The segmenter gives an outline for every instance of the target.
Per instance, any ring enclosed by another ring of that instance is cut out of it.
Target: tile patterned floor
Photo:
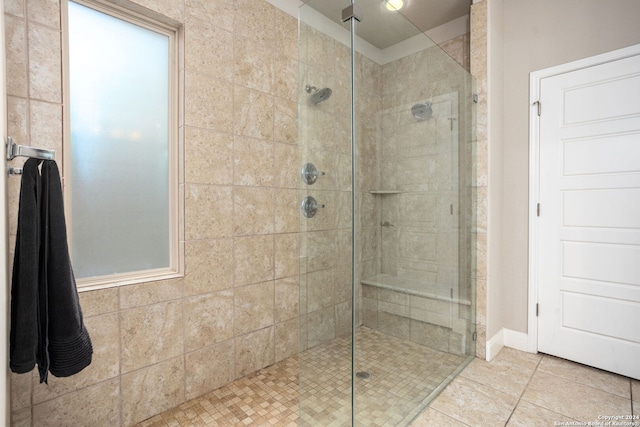
[[[414,427],[447,426],[458,427],[525,426],[590,425],[607,425],[601,417],[618,415],[637,416],[640,412],[640,382],[546,355],[535,355],[504,348],[492,362],[475,359],[411,422],[418,409],[425,406],[422,399],[453,371],[462,358],[418,346],[362,327],[357,334],[356,370],[365,370],[372,374],[370,379],[356,381],[357,426],[385,426],[410,425]],[[345,426],[350,424],[350,340],[346,337],[311,349],[294,358],[290,358],[140,423],[137,427],[236,426]],[[640,426],[640,419],[619,420],[617,425]],[[299,395],[298,380],[303,384],[304,393]],[[403,363],[402,358],[421,362]]]

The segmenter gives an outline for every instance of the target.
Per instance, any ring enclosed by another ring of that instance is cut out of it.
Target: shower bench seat
[[[430,299],[450,302],[470,306],[470,301],[449,296],[438,295],[434,289],[435,285],[413,278],[401,277],[384,274],[379,274],[374,276],[361,280],[361,284],[398,292]]]
[[[361,280],[363,300],[363,325],[402,338],[411,340],[420,344],[457,354],[466,354],[467,342],[471,324],[471,301],[447,295],[439,295],[435,284],[412,278],[400,277],[384,274],[383,273]]]

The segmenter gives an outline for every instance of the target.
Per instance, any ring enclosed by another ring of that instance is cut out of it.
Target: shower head
[[[411,108],[411,112],[414,117],[420,121],[425,120],[431,117],[432,113],[431,102],[427,102],[423,104],[421,103],[416,104]]]
[[[305,89],[307,93],[312,93],[311,98],[311,102],[315,104],[319,104],[329,98],[332,94],[332,89],[328,88],[317,89],[315,86],[307,85],[306,84]]]

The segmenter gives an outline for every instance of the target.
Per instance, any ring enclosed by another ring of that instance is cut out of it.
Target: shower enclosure
[[[407,425],[475,355],[475,304],[473,210],[474,81],[468,72],[398,12],[388,10],[382,0],[310,0],[299,8],[299,120],[300,296],[299,339],[300,425],[381,425]]]

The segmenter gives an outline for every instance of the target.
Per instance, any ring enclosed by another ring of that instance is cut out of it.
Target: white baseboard
[[[486,360],[491,361],[499,352],[504,346],[527,352],[528,352],[528,334],[511,330],[502,327],[486,344]]]
[[[499,352],[504,346],[504,328],[502,328],[492,337],[486,343],[486,360],[491,361]]]
[[[504,328],[504,346],[512,348],[522,351],[527,352],[529,351],[528,337],[528,333],[519,332],[511,330]]]

